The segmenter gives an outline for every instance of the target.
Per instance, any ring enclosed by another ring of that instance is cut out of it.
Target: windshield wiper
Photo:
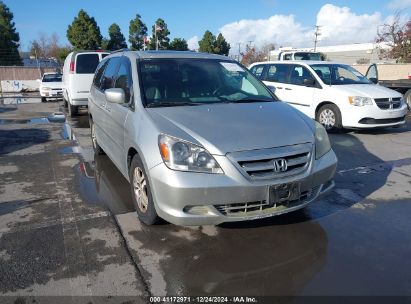
[[[183,106],[195,106],[200,105],[200,103],[186,102],[152,102],[146,105],[148,106],[145,106],[149,108],[160,107],[166,107]]]
[[[246,98],[244,99],[234,100],[224,99],[223,103],[251,103],[268,102],[272,102],[276,101],[274,99],[270,99],[254,98]]]

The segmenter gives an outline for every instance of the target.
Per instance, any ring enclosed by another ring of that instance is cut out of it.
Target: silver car
[[[304,207],[332,189],[337,160],[323,126],[286,104],[278,101],[273,93],[240,64],[226,57],[192,52],[173,52],[165,51],[143,52],[119,51],[101,61],[96,71],[89,97],[89,110],[92,141],[96,153],[105,153],[130,183],[139,219],[146,224],[154,224],[162,218],[172,223],[182,225],[200,225],[265,218],[293,211]]]

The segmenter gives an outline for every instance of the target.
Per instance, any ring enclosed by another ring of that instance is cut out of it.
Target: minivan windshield
[[[142,59],[138,62],[141,82],[145,98],[146,106],[151,107],[194,105],[214,103],[257,102],[270,102],[275,101],[274,96],[268,89],[247,70],[236,62],[212,59],[180,58],[156,58],[152,59]]]
[[[62,82],[62,75],[60,74],[45,74],[44,76],[43,74],[42,82]]]
[[[310,66],[326,85],[338,85],[361,84],[369,84],[371,83],[368,79],[355,69],[348,65],[340,64],[311,64]]]

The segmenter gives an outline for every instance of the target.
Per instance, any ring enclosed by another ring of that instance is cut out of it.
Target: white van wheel
[[[336,105],[332,104],[324,104],[318,111],[316,116],[316,120],[323,125],[326,130],[329,131],[334,131],[342,129],[341,115],[340,111]]]

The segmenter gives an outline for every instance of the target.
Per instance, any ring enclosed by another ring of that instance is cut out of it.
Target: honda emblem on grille
[[[273,159],[274,172],[284,172],[286,171],[288,167],[286,159],[275,159],[274,161]]]

